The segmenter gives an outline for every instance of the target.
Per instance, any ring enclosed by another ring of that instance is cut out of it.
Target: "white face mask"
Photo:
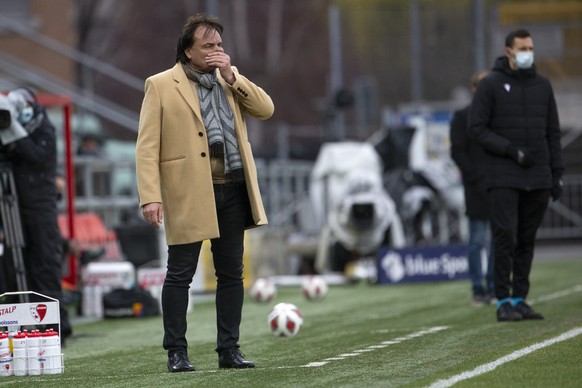
[[[532,67],[534,60],[534,55],[533,51],[519,51],[518,53],[517,51],[515,58],[515,62],[516,66],[520,69],[528,69]]]
[[[29,106],[23,108],[22,109],[18,118],[18,120],[21,124],[25,124],[29,122],[33,117],[34,115],[34,111],[33,107]]]

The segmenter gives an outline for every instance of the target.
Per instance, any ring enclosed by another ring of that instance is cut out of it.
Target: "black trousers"
[[[217,283],[216,297],[217,325],[217,352],[234,347],[238,347],[239,333],[244,296],[243,279],[243,260],[245,220],[250,208],[245,183],[227,183],[214,186],[220,237],[211,241],[211,248]],[[186,339],[187,321],[186,317],[189,287],[196,270],[202,242],[168,246],[168,260],[166,276],[162,291],[162,302],[164,333],[163,344],[169,355],[178,351],[187,352],[188,343]]]
[[[547,208],[550,195],[550,189],[529,191],[506,188],[495,188],[490,190],[491,208],[491,221],[495,244],[494,280],[496,297],[500,300],[510,297],[517,297],[526,298],[530,288],[529,276],[533,259],[535,239],[537,231],[542,221]]]

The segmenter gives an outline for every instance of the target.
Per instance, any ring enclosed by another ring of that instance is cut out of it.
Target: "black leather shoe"
[[[254,368],[255,364],[251,361],[247,360],[241,352],[236,348],[227,349],[220,352],[219,357],[219,368]]]
[[[521,314],[524,320],[540,320],[544,319],[543,315],[535,311],[526,303],[522,301],[521,301],[514,307],[515,311],[516,311]]]
[[[182,372],[195,371],[195,367],[189,361],[187,356],[182,352],[176,352],[168,357],[168,370],[171,372]]]
[[[498,307],[496,312],[497,314],[497,322],[516,321],[520,321],[523,319],[522,314],[515,310],[511,303],[512,302],[507,301],[502,304]]]

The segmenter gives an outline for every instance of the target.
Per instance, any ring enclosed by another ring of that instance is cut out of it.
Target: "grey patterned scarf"
[[[198,91],[201,112],[204,125],[207,133],[210,151],[212,157],[224,157],[225,170],[225,174],[234,180],[238,181],[243,179],[242,171],[243,167],[240,155],[238,140],[236,136],[234,122],[234,117],[230,107],[226,99],[226,95],[223,89],[217,80],[215,72],[209,73],[203,73],[198,71],[188,64],[183,64],[183,68],[188,78],[193,81],[199,84]]]

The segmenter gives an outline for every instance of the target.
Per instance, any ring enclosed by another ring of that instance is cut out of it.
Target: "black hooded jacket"
[[[12,168],[19,200],[20,209],[23,222],[53,222],[57,217],[57,210],[56,206],[57,198],[55,181],[56,171],[56,143],[55,128],[48,119],[44,110],[40,106],[35,106],[35,117],[39,118],[39,123],[32,133],[28,136],[14,143],[9,152],[9,159],[12,163]]]
[[[560,130],[556,104],[552,88],[548,79],[536,73],[535,65],[531,69],[514,71],[510,67],[507,57],[499,57],[490,73],[480,81],[471,104],[469,135],[485,148],[485,182],[488,188],[502,187],[526,190],[547,189],[552,188],[552,180],[561,177],[564,169],[561,155]],[[523,167],[508,155],[508,148],[510,144],[532,155],[534,163],[529,167]]]

